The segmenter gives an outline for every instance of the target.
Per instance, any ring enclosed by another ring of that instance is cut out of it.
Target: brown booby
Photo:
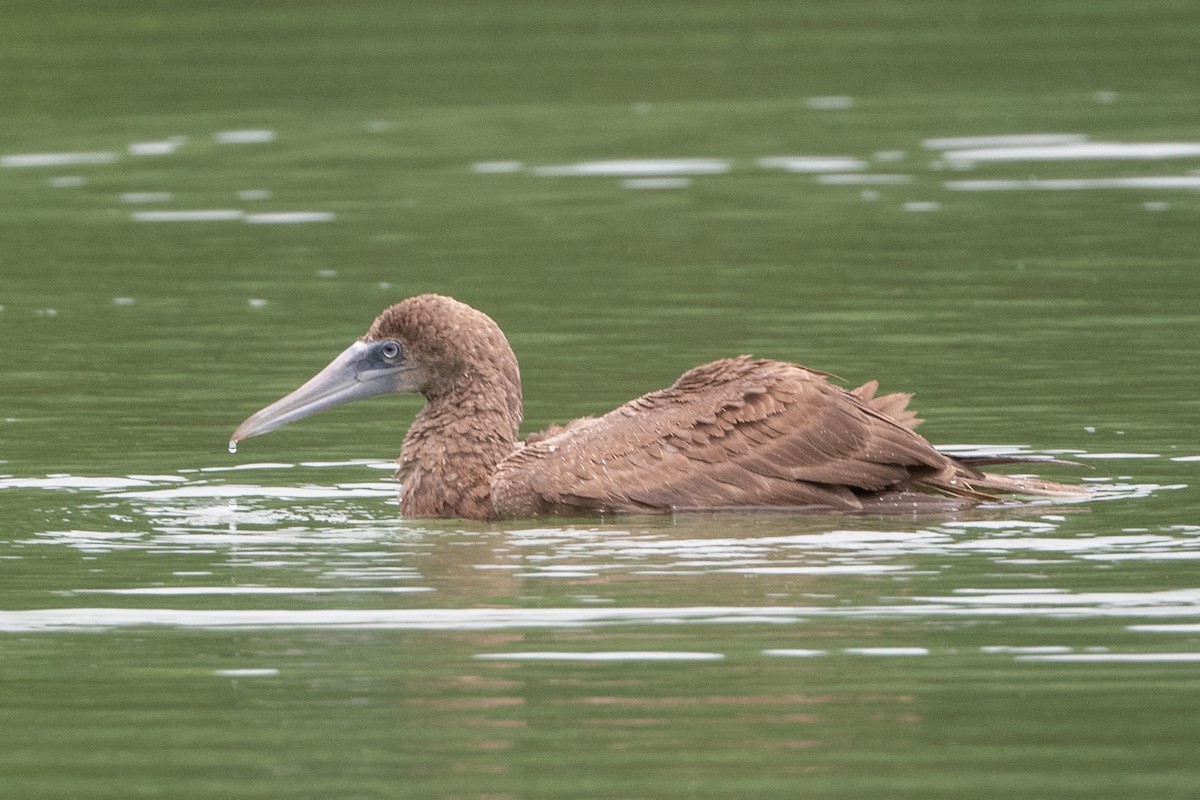
[[[659,513],[705,509],[790,509],[820,512],[886,512],[964,508],[997,499],[994,492],[1050,496],[1080,496],[1082,489],[1048,481],[982,472],[979,465],[1029,459],[953,456],[940,452],[914,430],[920,421],[907,407],[911,394],[877,395],[874,380],[850,392],[831,383],[825,374],[791,363],[742,356],[714,361],[686,372],[670,387],[641,396],[600,417],[579,419],[518,440],[522,411],[522,391],[517,359],[500,327],[486,314],[449,297],[425,293],[392,306],[379,315],[368,331],[302,387],[246,419],[234,433],[230,445],[342,403],[385,393],[421,393],[427,400],[405,435],[396,475],[401,483],[401,511],[404,516],[485,519],[556,514],[579,516],[607,512]]]

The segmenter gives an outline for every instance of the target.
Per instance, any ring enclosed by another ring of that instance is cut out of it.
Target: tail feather
[[[1064,484],[1030,476],[1013,476],[976,470],[978,466],[1005,464],[1049,464],[1082,466],[1073,462],[1046,457],[1023,455],[984,455],[980,456],[952,456],[951,460],[962,466],[966,481],[976,490],[986,490],[1017,494],[1056,497],[1079,497],[1087,495],[1087,489],[1080,486]]]
[[[1066,498],[1087,496],[1087,487],[1064,484],[1034,477],[1001,475],[996,473],[979,472],[980,477],[968,479],[973,488],[1017,494]]]
[[[903,426],[914,431],[923,421],[915,412],[906,407],[913,397],[912,393],[892,393],[876,397],[878,386],[878,381],[871,380],[851,392],[875,411],[888,417]]]
[[[1087,487],[1060,483],[1031,476],[998,474],[975,469],[976,465],[986,463],[1047,463],[1047,460],[1030,457],[996,457],[989,456],[976,458],[948,458],[949,464],[939,472],[920,479],[920,484],[935,491],[981,503],[1000,501],[999,494],[1008,494],[1066,498],[1080,498],[1089,495]]]
[[[973,503],[994,502],[1000,499],[991,492],[1064,498],[1081,497],[1088,495],[1087,487],[1069,485],[1033,477],[1012,476],[980,471],[978,467],[1003,464],[1045,464],[1083,466],[1075,462],[1034,455],[946,455],[952,465],[934,478],[927,476],[918,483],[946,495]],[[876,412],[884,415],[912,431],[923,421],[908,406],[913,394],[895,393],[877,396],[878,382],[873,379],[850,392]]]
[[[1029,455],[952,455],[952,459],[961,464],[972,467],[1007,464],[1046,464],[1072,466],[1080,467],[1085,465],[1073,461],[1058,459],[1049,456]]]

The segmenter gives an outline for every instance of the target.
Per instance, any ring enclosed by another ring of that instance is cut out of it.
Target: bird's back
[[[824,375],[790,363],[742,357],[716,361],[688,371],[672,387],[642,396],[599,418],[579,420],[548,435],[533,437],[500,465],[492,481],[492,497],[497,513],[507,516],[598,511],[661,512],[682,508],[807,507],[858,511],[872,494],[917,488],[920,481],[947,482],[937,489],[954,493],[956,465],[912,430],[918,420],[906,409],[907,395],[875,396],[873,383],[851,393],[829,383]],[[963,496],[973,492],[963,484]]]

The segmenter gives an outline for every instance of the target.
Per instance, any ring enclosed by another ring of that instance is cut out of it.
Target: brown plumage
[[[878,395],[875,381],[848,392],[830,383],[824,374],[791,363],[742,357],[718,360],[687,371],[671,387],[639,397],[598,418],[585,418],[517,440],[523,410],[518,363],[502,331],[488,316],[451,298],[429,294],[410,298],[382,312],[365,335],[303,387],[247,419],[234,434],[234,443],[339,403],[392,391],[418,391],[428,400],[405,435],[397,475],[401,483],[401,512],[408,517],[487,518],[607,512],[665,512],[684,509],[787,508],[833,511],[885,511],[963,507],[994,499],[993,491],[1043,495],[1079,495],[1082,490],[1059,484],[980,472],[966,459],[941,454],[913,429],[921,422],[907,407],[910,394]]]

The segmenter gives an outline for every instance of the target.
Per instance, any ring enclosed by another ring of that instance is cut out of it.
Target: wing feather
[[[859,508],[859,495],[900,486],[916,477],[945,470],[951,462],[911,430],[916,416],[907,410],[908,395],[876,396],[873,382],[851,393],[829,383],[824,374],[783,362],[759,360],[743,357],[712,362],[685,373],[673,386],[632,401],[602,417],[580,421],[532,439],[499,466],[493,482],[492,499],[501,514],[585,511],[665,511],[674,508],[793,505],[819,505],[842,509]],[[900,413],[900,421],[885,412]]]

